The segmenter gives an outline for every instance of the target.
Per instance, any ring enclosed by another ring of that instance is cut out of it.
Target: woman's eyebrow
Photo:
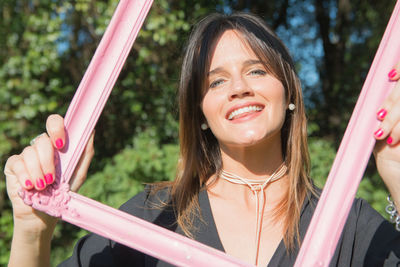
[[[211,76],[212,75],[223,71],[223,68],[222,67],[218,67],[216,68],[211,71],[207,73],[207,77]]]
[[[259,64],[264,65],[262,61],[257,59],[252,59],[244,61],[243,65],[244,67],[248,67],[250,66]],[[214,69],[207,73],[207,77],[211,76],[212,75],[217,73],[222,72],[224,71],[223,67],[218,67]]]
[[[246,60],[243,64],[243,66],[247,67],[250,66],[259,64],[264,65],[264,63],[260,60],[256,59],[258,60],[251,59],[253,60]]]

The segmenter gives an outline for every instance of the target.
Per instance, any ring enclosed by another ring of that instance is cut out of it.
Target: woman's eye
[[[218,86],[224,82],[224,80],[220,79],[217,80],[211,83],[209,87],[212,88],[214,88]]]
[[[266,71],[259,69],[254,70],[250,71],[250,75],[265,75],[266,73]]]

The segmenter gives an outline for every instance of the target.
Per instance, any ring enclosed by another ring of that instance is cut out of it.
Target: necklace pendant
[[[254,185],[254,191],[261,191],[263,187],[263,184],[258,184]]]

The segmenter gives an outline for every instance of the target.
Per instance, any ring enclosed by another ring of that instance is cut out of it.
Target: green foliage
[[[133,139],[133,143],[116,155],[113,158],[108,164],[104,166],[103,170],[92,175],[80,190],[80,193],[94,199],[107,204],[113,207],[118,207],[124,202],[143,189],[144,183],[150,183],[159,181],[172,180],[175,176],[175,172],[178,156],[178,146],[173,144],[168,144],[160,145],[159,141],[153,131],[146,131]]]
[[[368,201],[368,203],[384,217],[389,220],[389,217],[385,210],[386,205],[388,204],[386,200],[388,192],[382,180],[377,173],[370,175],[366,175],[361,182],[357,192],[357,196],[364,199]]]
[[[9,256],[9,251],[12,238],[13,230],[13,218],[11,210],[4,210],[0,219],[0,266],[6,266],[8,262]]]
[[[309,138],[309,150],[311,161],[311,170],[310,175],[314,182],[317,187],[323,188],[327,177],[328,177],[329,171],[335,157],[336,151],[332,143],[323,139],[319,138]]]

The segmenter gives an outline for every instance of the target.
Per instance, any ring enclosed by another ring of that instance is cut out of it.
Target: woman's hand
[[[378,170],[379,173],[389,190],[392,196],[398,210],[400,213],[400,80],[399,82],[400,74],[400,62],[387,74],[392,81],[397,81],[397,84],[389,96],[385,101],[378,112],[377,117],[381,122],[378,129],[376,129],[375,136],[377,143],[374,150],[374,154]]]
[[[50,246],[51,240],[57,219],[34,209],[24,203],[17,193],[21,187],[30,190],[34,188],[37,190],[45,190],[47,186],[53,183],[55,178],[54,150],[63,148],[66,140],[65,136],[64,121],[62,117],[58,115],[52,115],[48,117],[46,124],[47,132],[35,138],[31,145],[23,149],[21,154],[11,156],[6,163],[5,168],[7,192],[12,203],[14,220],[14,228],[9,263],[9,267],[14,266],[50,266]],[[94,134],[92,134],[78,164],[78,165],[70,181],[70,188],[74,191],[78,190],[86,178],[86,174],[91,160],[94,154],[93,144]]]
[[[5,168],[7,191],[13,207],[14,224],[19,230],[31,233],[36,234],[48,231],[52,233],[54,229],[57,219],[50,216],[42,212],[35,210],[29,206],[25,205],[21,198],[18,196],[18,192],[21,187],[28,190],[35,188],[37,190],[45,190],[47,186],[53,183],[55,178],[54,153],[55,149],[62,149],[66,141],[63,118],[58,115],[52,115],[48,117],[46,125],[47,132],[35,138],[31,145],[24,148],[21,154],[11,156],[7,161]],[[77,191],[84,181],[89,165],[94,153],[93,144],[94,134],[92,134],[73,176],[71,179],[71,190]]]

